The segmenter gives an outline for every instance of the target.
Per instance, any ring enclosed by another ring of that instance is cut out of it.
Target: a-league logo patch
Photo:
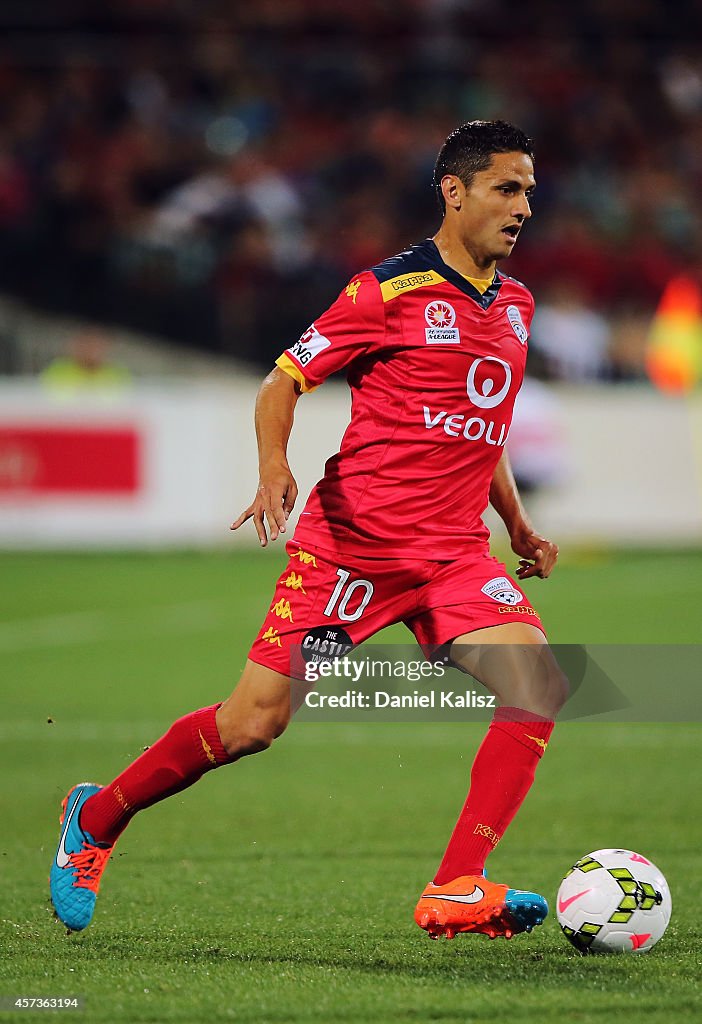
[[[509,579],[505,577],[497,577],[489,581],[481,588],[482,592],[492,599],[501,604],[508,605],[516,605],[520,603],[524,600],[524,596],[514,587]]]
[[[456,319],[456,314],[452,305],[445,300],[434,300],[425,307],[425,319],[428,325],[425,331],[427,344],[439,344],[443,343],[456,344],[460,343],[460,331],[454,327]]]
[[[507,309],[506,313],[510,324],[517,338],[522,344],[526,344],[528,336],[528,332],[523,322],[519,309],[514,305],[510,305]]]

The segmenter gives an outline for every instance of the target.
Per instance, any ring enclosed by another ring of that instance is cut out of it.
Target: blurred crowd
[[[548,378],[630,380],[640,376],[647,327],[665,282],[681,268],[698,274],[702,199],[702,7],[690,0],[669,7],[655,0],[584,0],[573,6],[554,0],[352,0],[259,0],[254,4],[208,0],[64,0],[59,4],[30,0],[0,10],[0,288],[42,307],[133,327],[266,365],[328,304],[351,275],[436,230],[439,217],[430,181],[436,152],[447,133],[465,119],[503,117],[525,129],[535,140],[538,184],[532,221],[504,270],[528,283],[540,304],[533,332],[533,370]]]

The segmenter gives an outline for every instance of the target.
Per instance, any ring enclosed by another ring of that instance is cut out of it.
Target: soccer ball
[[[672,902],[666,879],[654,863],[637,853],[620,849],[602,849],[579,859],[564,877],[557,894],[557,919],[566,937],[581,952],[648,952],[664,934],[671,916]]]

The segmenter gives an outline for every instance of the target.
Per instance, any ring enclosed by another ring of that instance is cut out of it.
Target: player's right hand
[[[269,525],[271,541],[275,541],[281,533],[285,533],[287,520],[295,504],[298,492],[297,484],[287,465],[278,463],[273,466],[262,468],[256,498],[230,526],[230,530],[236,530],[252,517],[261,546],[265,547],[268,542],[265,522]]]

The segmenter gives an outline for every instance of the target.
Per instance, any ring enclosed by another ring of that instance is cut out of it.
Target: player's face
[[[458,230],[463,244],[478,266],[484,266],[510,255],[522,227],[531,214],[529,200],[535,187],[534,169],[532,159],[523,152],[493,154],[490,168],[476,173],[468,190],[457,179],[459,204],[456,209]]]

